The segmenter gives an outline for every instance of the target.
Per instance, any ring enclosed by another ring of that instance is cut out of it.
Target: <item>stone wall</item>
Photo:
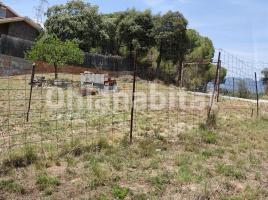
[[[26,62],[24,59],[10,56],[0,54],[0,75],[5,76],[16,75],[30,73],[32,68],[30,63]]]
[[[0,76],[8,76],[26,74],[30,74],[32,69],[32,63],[30,63],[26,61],[22,58],[14,57],[6,55],[0,54]],[[126,70],[122,70],[118,71],[114,70],[113,67],[105,69],[100,67],[93,67],[95,66],[89,67],[70,65],[69,65],[64,67],[60,67],[58,71],[59,73],[78,74],[82,73],[86,71],[89,71],[93,73],[107,73],[113,75],[113,76],[120,75],[130,74],[130,71]],[[37,73],[54,73],[54,67],[42,62],[41,63],[37,63],[36,72]]]

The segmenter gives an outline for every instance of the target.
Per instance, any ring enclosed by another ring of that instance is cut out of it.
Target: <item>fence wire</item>
[[[267,82],[262,81],[262,71],[265,67],[250,64],[223,50],[216,50],[214,61],[184,62],[181,71],[182,76],[178,77],[178,68],[171,62],[162,62],[159,69],[157,69],[157,62],[150,51],[143,62],[134,59],[131,65],[124,68],[134,70],[133,63],[137,64],[136,71],[121,71],[116,67],[111,66],[109,71],[102,70],[100,65],[97,73],[95,69],[93,73],[109,74],[111,79],[116,79],[116,87],[93,84],[85,85],[81,80],[82,73],[93,69],[81,67],[73,73],[68,67],[62,68],[59,74],[59,81],[54,81],[54,73],[47,73],[40,66],[36,66],[36,72],[34,76],[34,85],[31,81],[32,67],[26,68],[18,73],[14,73],[14,67],[12,60],[1,60],[1,71],[11,71],[0,77],[0,146],[1,152],[25,145],[32,144],[42,146],[46,145],[63,146],[65,141],[83,138],[89,142],[94,143],[104,137],[113,142],[118,142],[129,138],[131,124],[133,124],[133,142],[149,135],[159,138],[166,138],[178,137],[183,131],[196,130],[208,120],[208,111],[218,112],[219,116],[228,121],[235,117],[248,118],[259,116],[264,117],[268,112],[267,102],[265,98]],[[30,101],[29,122],[27,118],[29,100]],[[30,102],[31,83],[33,84],[32,97]],[[132,102],[133,88],[135,88],[134,103]],[[133,107],[133,118],[131,118],[131,111]],[[219,59],[219,51],[222,53]],[[221,75],[226,72],[226,76]],[[118,62],[113,64],[117,66]]]

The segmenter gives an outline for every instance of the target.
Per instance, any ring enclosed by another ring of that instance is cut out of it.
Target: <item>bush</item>
[[[12,180],[0,180],[0,190],[5,190],[9,192],[19,193],[23,194],[25,193],[25,189],[21,185],[17,183]]]
[[[201,135],[202,141],[208,144],[216,144],[217,142],[217,134],[214,133],[214,132],[207,130],[203,130],[205,131],[201,131]]]
[[[109,199],[105,194],[101,194],[98,199],[101,200],[109,200]]]
[[[94,152],[102,152],[100,151],[107,149],[105,150],[110,149],[113,147],[109,144],[109,143],[107,139],[103,137],[102,137],[94,144],[90,145],[90,150]]]
[[[43,175],[39,175],[37,178],[36,183],[38,186],[40,190],[45,190],[50,189],[54,186],[59,186],[60,184],[60,182],[58,178],[54,177],[50,177],[45,174]]]
[[[210,109],[210,113],[208,113],[208,115],[207,119],[205,124],[201,125],[200,128],[205,129],[212,129],[217,127],[218,115],[218,110],[217,108],[213,108],[208,108],[208,112],[209,112],[209,109]]]
[[[193,173],[189,166],[184,166],[186,165],[182,166],[179,169],[179,174],[178,178],[180,182],[184,183],[188,183],[194,180],[194,178],[195,178]]]
[[[129,188],[118,186],[120,185],[115,185],[113,188],[112,192],[114,197],[120,199],[125,199],[126,197],[129,193]]]
[[[100,186],[103,186],[109,182],[112,176],[112,175],[109,168],[105,165],[103,165],[95,161],[91,162],[91,168],[93,177],[92,178],[91,182],[89,184],[92,189],[95,189]]]
[[[235,167],[236,166],[222,164],[218,164],[216,167],[216,171],[219,173],[224,175],[225,176],[229,177],[233,177],[237,179],[244,179],[245,177],[244,173],[240,170]]]
[[[31,146],[26,146],[25,148],[16,150],[9,155],[9,158],[4,159],[3,162],[3,167],[13,167],[17,168],[21,167],[25,167],[31,164],[32,164],[38,160],[38,156],[36,150]]]
[[[144,139],[146,140],[141,141],[139,145],[139,152],[142,157],[152,157],[155,153],[156,149],[156,145],[154,144],[152,140],[148,139]]]
[[[176,165],[179,166],[184,166],[191,165],[192,161],[192,156],[191,158],[190,154],[180,154],[176,159]]]
[[[140,194],[135,194],[133,197],[133,199],[138,200],[145,200],[149,199],[146,194],[142,193]]]
[[[170,181],[172,177],[172,173],[171,175],[170,173],[166,171],[166,172],[163,173],[159,175],[155,176],[150,179],[151,184],[159,191],[164,191],[166,187],[167,184],[170,184]]]

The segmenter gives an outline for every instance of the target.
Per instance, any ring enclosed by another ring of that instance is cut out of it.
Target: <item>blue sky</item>
[[[197,29],[202,35],[210,37],[213,41],[215,47],[224,49],[229,52],[238,56],[245,60],[256,62],[263,62],[268,63],[268,0],[182,0],[87,0],[88,2],[99,5],[100,11],[105,13],[110,12],[123,10],[127,8],[135,7],[139,10],[149,8],[155,13],[161,12],[162,13],[168,10],[180,10],[189,21],[189,27]],[[34,7],[38,4],[38,0],[4,0],[4,2],[14,9],[20,14],[24,16],[28,16],[34,18],[35,14]],[[56,4],[65,3],[67,0],[48,0],[50,6]]]

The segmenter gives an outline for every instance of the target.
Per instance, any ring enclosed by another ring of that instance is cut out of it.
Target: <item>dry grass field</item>
[[[97,95],[89,97],[80,97],[79,75],[60,74],[60,78],[69,81],[72,87],[56,92],[56,87],[49,85],[34,88],[29,122],[25,121],[29,95],[29,75],[14,76],[7,79],[0,77],[0,138],[1,154],[0,177],[0,199],[96,199],[100,200],[113,199],[131,199],[135,200],[156,199],[220,199],[225,200],[268,199],[268,105],[260,104],[260,117],[256,116],[256,107],[255,103],[238,100],[233,100],[222,98],[213,110],[213,126],[207,127],[205,123],[207,112],[207,106],[210,100],[208,96],[202,96],[180,90],[174,86],[170,87],[161,83],[151,83],[138,79],[137,84],[137,92],[150,96],[149,88],[154,87],[159,94],[156,103],[163,96],[174,102],[174,106],[164,103],[163,108],[158,110],[146,106],[152,104],[151,99],[146,99],[145,105],[138,96],[135,114],[134,135],[133,145],[129,145],[128,138],[130,121],[131,93],[132,85],[131,76],[118,77],[119,92],[108,92],[100,91]],[[46,74],[46,79],[51,80],[54,74]],[[51,103],[47,100],[51,92]]]

